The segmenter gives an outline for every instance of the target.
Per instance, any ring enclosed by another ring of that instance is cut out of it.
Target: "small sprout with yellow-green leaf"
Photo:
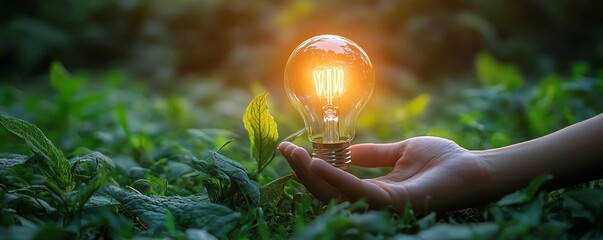
[[[266,100],[268,92],[259,95],[254,99],[251,102],[248,106],[243,118],[244,126],[248,133],[251,144],[250,149],[251,158],[257,163],[257,174],[259,174],[271,161],[275,155],[278,139],[277,125],[274,119],[269,112]]]

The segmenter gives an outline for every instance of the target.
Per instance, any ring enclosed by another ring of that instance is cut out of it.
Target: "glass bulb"
[[[361,110],[372,94],[374,87],[374,73],[372,65],[368,56],[357,44],[346,38],[334,35],[319,35],[311,38],[303,42],[293,51],[288,60],[285,70],[285,89],[291,101],[303,118],[309,139],[313,144],[313,156],[323,159],[332,165],[341,169],[346,170],[351,160],[349,148],[350,141],[354,138],[357,119]]]

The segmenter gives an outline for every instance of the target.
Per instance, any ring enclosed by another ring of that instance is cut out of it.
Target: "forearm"
[[[524,187],[535,177],[542,174],[551,174],[554,178],[547,186],[554,188],[566,187],[582,182],[603,178],[603,113],[597,116],[540,138],[502,148],[474,152],[481,158],[491,177],[493,195],[500,196]]]

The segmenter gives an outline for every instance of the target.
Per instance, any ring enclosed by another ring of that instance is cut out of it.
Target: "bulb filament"
[[[338,107],[333,104],[333,99],[341,97],[343,92],[344,76],[344,71],[342,67],[326,67],[320,66],[315,68],[313,73],[317,96],[322,99],[326,98],[327,104],[323,108],[323,143],[335,143],[339,142],[339,118]]]
[[[337,97],[340,98],[343,92],[344,76],[344,71],[342,67],[324,67],[320,66],[315,69],[313,73],[314,79],[317,95],[321,98],[326,98],[328,103],[328,104],[332,104],[333,98]]]

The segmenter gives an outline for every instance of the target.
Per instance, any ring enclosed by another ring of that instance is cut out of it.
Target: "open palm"
[[[408,201],[415,210],[424,211],[454,209],[469,206],[489,197],[484,195],[490,179],[487,168],[473,152],[462,148],[452,141],[434,137],[416,137],[399,142],[387,144],[360,144],[351,146],[352,164],[361,167],[395,167],[392,171],[386,175],[372,179],[360,179],[349,173],[331,166],[324,161],[317,159],[312,159],[304,149],[286,141],[279,145],[279,150],[288,161],[293,169],[298,180],[316,197],[325,202],[334,199],[341,201],[355,201],[364,198],[372,208],[383,208],[389,206],[398,211],[402,210]]]

